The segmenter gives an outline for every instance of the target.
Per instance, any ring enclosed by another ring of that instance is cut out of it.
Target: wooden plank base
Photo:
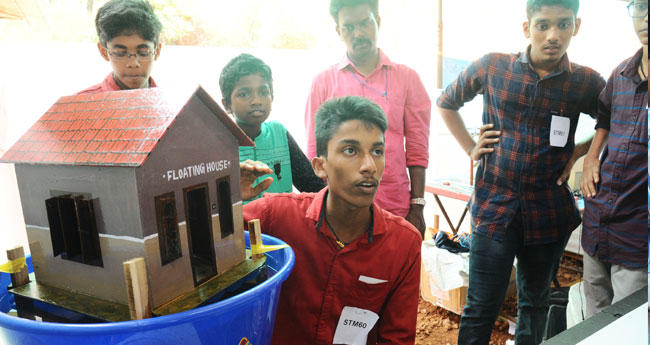
[[[9,292],[15,295],[23,307],[17,306],[18,314],[31,319],[36,315],[42,317],[44,321],[67,322],[47,313],[43,313],[33,307],[34,301],[38,301],[85,315],[100,321],[114,322],[131,320],[129,309],[128,305],[114,302],[38,283],[30,273],[30,282],[25,285],[9,289]],[[262,258],[254,260],[249,258],[231,269],[207,281],[186,294],[180,296],[154,310],[154,316],[167,315],[196,308],[257,270],[263,267],[266,261],[265,254]],[[246,250],[247,258],[251,256],[250,250]],[[87,322],[94,322],[87,318]]]
[[[178,297],[159,307],[154,309],[154,315],[159,316],[172,314],[193,309],[201,305],[212,298],[255,271],[261,268],[266,262],[266,257],[264,254],[260,259],[247,259],[238,265],[227,271],[205,282],[191,291]],[[248,258],[251,256],[250,250],[246,250]]]
[[[105,321],[126,321],[131,320],[128,305],[110,301],[63,289],[38,283],[31,273],[30,278],[31,282],[21,286],[10,288],[8,291],[18,297],[22,297],[22,303],[29,303],[26,301],[38,301],[93,317]],[[40,315],[37,310],[24,311],[29,314]],[[22,314],[20,306],[17,306],[18,314]]]

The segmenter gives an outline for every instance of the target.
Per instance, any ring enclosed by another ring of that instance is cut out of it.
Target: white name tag
[[[345,306],[343,309],[334,335],[333,344],[341,344],[362,345],[366,344],[368,334],[379,318],[377,314],[371,311],[354,307]]]
[[[564,147],[566,144],[568,139],[570,127],[570,119],[567,117],[552,115],[551,127],[550,132],[550,145],[557,147]]]

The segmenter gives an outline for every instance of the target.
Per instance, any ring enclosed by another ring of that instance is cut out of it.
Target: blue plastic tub
[[[40,345],[71,344],[75,345],[88,344],[135,344],[142,345],[179,344],[229,344],[258,345],[270,343],[281,286],[289,275],[294,265],[295,259],[293,251],[289,248],[266,253],[269,278],[260,284],[242,293],[222,301],[185,312],[143,320],[93,324],[72,324],[40,322],[19,318],[6,314],[13,306],[13,299],[6,289],[10,282],[10,276],[5,273],[0,273],[0,344],[19,344]],[[270,236],[263,235],[264,244],[283,244],[284,242]],[[249,236],[246,232],[246,243],[249,248]]]

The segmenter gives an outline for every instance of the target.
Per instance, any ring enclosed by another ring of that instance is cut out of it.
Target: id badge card
[[[557,115],[552,115],[551,125],[550,132],[550,145],[556,147],[565,147],[568,140],[569,133],[570,127],[570,118]]]
[[[380,317],[375,313],[369,310],[353,307],[345,306],[342,311],[333,339],[333,344],[365,345],[366,343],[368,334]]]

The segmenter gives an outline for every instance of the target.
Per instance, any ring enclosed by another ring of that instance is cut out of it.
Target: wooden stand
[[[16,287],[24,285],[30,282],[29,278],[28,269],[26,265],[23,269],[18,272],[10,274],[12,283],[12,287]],[[25,257],[24,250],[22,246],[17,246],[6,251],[7,258],[11,261],[20,259]]]
[[[251,246],[251,250],[257,245],[261,245],[262,243],[261,232],[261,228],[260,224],[259,219],[253,219],[248,222],[249,235]],[[264,253],[252,254],[252,259],[255,260],[260,258],[264,256]]]
[[[427,230],[425,233],[424,237],[424,241],[432,239],[434,235],[434,233],[436,233],[441,230],[439,230],[439,216],[438,214],[434,214],[433,224],[433,228],[427,228]]]
[[[123,263],[124,272],[126,281],[127,296],[128,300],[130,315],[132,320],[150,318],[152,315],[148,281],[146,271],[146,265],[143,258],[135,258]]]

